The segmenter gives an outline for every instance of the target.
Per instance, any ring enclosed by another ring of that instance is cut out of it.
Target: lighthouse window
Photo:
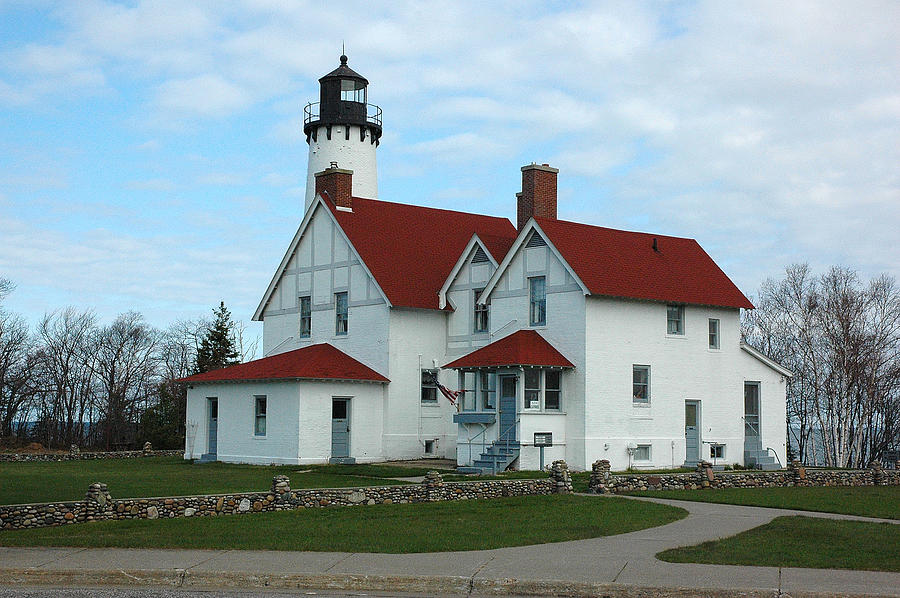
[[[341,100],[362,103],[366,103],[366,88],[362,84],[352,80],[341,80]]]

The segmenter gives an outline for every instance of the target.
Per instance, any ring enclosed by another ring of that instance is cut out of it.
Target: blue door
[[[339,459],[349,457],[349,399],[343,398],[333,398],[332,411],[332,444],[331,455],[332,459]]]
[[[207,454],[214,459],[217,454],[217,421],[218,417],[217,398],[208,398],[208,443]]]
[[[517,391],[516,393],[517,381],[517,376],[500,376],[500,393],[499,438],[502,440],[516,440]]]
[[[699,433],[700,409],[698,401],[685,401],[685,431],[686,453],[685,464],[689,466],[694,466],[700,461],[700,442]]]

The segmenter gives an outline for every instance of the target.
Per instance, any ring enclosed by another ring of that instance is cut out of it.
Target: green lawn
[[[623,533],[670,523],[687,515],[686,511],[664,505],[611,497],[603,498],[563,495],[551,495],[451,502],[313,509],[283,512],[180,519],[111,521],[18,531],[0,531],[0,546],[57,546],[214,549],[249,549],[401,553],[475,550],[573,540]]]
[[[667,550],[656,555],[662,560],[671,562],[842,569],[889,571],[900,572],[900,524],[829,520],[809,517],[794,516],[777,518],[765,525],[722,540],[707,542],[696,546]]]
[[[775,488],[733,488],[709,490],[684,490],[636,492],[632,494],[663,498],[803,510],[838,513],[883,518],[900,519],[900,486],[874,486],[870,487],[797,487]]]
[[[365,486],[403,483],[383,478],[424,475],[430,468],[417,468],[382,465],[367,465],[263,466],[214,463],[195,465],[178,457],[154,457],[135,459],[117,459],[53,462],[0,463],[0,504],[76,500],[82,499],[90,483],[101,482],[108,484],[111,495],[116,498],[187,495],[247,491],[262,491],[270,488],[272,477],[281,474],[290,476],[292,488]]]

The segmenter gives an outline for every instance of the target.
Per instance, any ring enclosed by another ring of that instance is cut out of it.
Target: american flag
[[[437,387],[444,396],[455,406],[457,403],[458,398],[464,391],[453,391],[438,382],[436,382]]]

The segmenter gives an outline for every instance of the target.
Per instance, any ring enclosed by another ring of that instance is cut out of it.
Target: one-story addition
[[[474,470],[531,469],[564,458],[572,469],[588,469],[596,459],[608,459],[614,468],[679,467],[702,459],[770,468],[785,463],[786,380],[791,373],[740,340],[739,311],[753,306],[695,240],[593,226],[557,219],[557,169],[535,163],[522,168],[522,190],[517,195],[517,220],[381,201],[377,197],[375,154],[381,135],[381,110],[367,103],[367,83],[342,57],[341,66],[321,79],[321,102],[307,106],[304,124],[310,151],[305,215],[253,317],[263,324],[263,359],[189,377],[185,458],[257,463],[319,463],[445,457]]]

